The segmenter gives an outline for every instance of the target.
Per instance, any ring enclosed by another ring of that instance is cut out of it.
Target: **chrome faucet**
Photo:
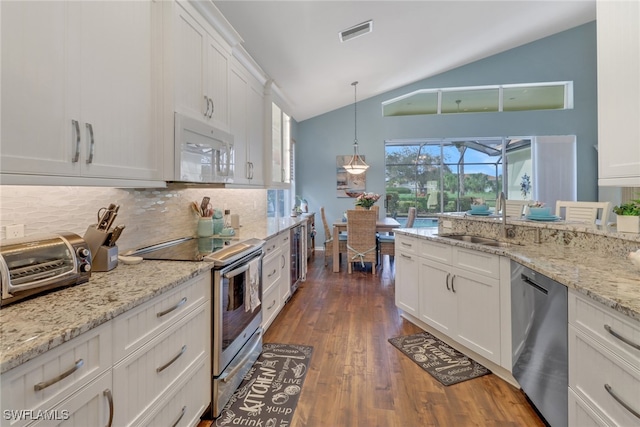
[[[506,239],[507,238],[515,237],[514,236],[513,230],[509,230],[507,226],[506,202],[506,198],[504,192],[501,192],[498,199],[498,203],[497,209],[501,210],[502,216],[502,237]]]

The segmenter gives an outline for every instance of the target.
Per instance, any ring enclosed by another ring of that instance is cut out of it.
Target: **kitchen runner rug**
[[[458,351],[427,332],[423,332],[414,335],[392,338],[387,340],[441,383],[446,386],[461,382],[491,373],[491,371]]]
[[[261,354],[217,419],[216,426],[247,426],[286,427],[290,426],[293,416],[307,372],[313,350],[311,346],[265,343]]]

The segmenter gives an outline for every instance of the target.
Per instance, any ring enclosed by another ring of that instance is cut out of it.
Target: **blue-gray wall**
[[[358,141],[360,149],[370,167],[367,173],[367,191],[384,194],[384,140],[394,138],[487,137],[501,136],[577,135],[578,200],[598,200],[597,173],[597,151],[593,148],[597,140],[596,21],[560,33],[366,100],[358,100]],[[395,117],[382,117],[382,102],[418,89],[518,83],[544,82],[547,81],[574,81],[574,109],[558,111],[538,111]],[[306,198],[312,211],[319,212],[320,206],[325,206],[329,222],[339,217],[343,211],[353,208],[353,199],[336,197],[336,155],[349,154],[353,152],[354,122],[353,104],[346,107],[294,124],[294,133],[296,141],[297,184],[296,193]],[[344,90],[351,90],[347,81]]]

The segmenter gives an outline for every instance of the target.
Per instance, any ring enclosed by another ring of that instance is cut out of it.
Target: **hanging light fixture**
[[[349,163],[344,166],[347,172],[354,175],[358,175],[363,173],[370,167],[367,165],[359,154],[358,148],[357,131],[357,106],[356,87],[358,83],[357,80],[350,85],[354,86],[354,150],[354,154]]]

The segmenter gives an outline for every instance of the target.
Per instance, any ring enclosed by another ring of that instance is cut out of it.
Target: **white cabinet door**
[[[265,181],[264,172],[264,88],[256,81],[253,85],[250,78],[247,102],[247,125],[248,129],[247,138],[247,144],[249,164],[249,175],[251,184],[256,185],[264,185]]]
[[[396,253],[395,257],[396,269],[395,292],[395,302],[397,307],[410,314],[417,317],[419,316],[419,305],[420,301],[419,286],[419,273],[420,267],[419,258],[414,254],[404,251],[398,249],[398,245],[396,245]]]
[[[468,348],[496,363],[500,364],[500,299],[499,280],[486,277],[460,269],[452,269],[451,290],[455,296],[457,304],[456,313],[456,323],[455,339]]]
[[[216,32],[200,18],[198,13],[191,8],[187,3],[176,3],[176,11],[174,29],[175,91],[174,95],[175,109],[184,114],[210,122],[225,131],[229,130],[228,115],[228,92],[229,54],[224,45],[212,35]]]
[[[280,284],[280,299],[283,305],[288,300],[291,295],[291,264],[293,261],[291,257],[290,238],[289,231],[279,237],[279,245],[281,249],[280,267],[281,271]]]
[[[451,274],[449,271],[450,267],[439,263],[427,260],[421,259],[419,275],[420,285],[419,299],[420,301],[420,319],[429,325],[442,332],[450,336],[454,335],[456,328],[456,313],[457,307],[456,296],[451,290]]]
[[[598,0],[597,5],[598,96],[598,137],[599,185],[620,186],[640,186],[640,127],[637,122],[640,115],[640,27],[640,4],[636,1],[607,1]]]
[[[71,122],[72,116],[67,106],[69,99],[78,99],[80,91],[78,57],[77,52],[72,51],[68,39],[79,36],[77,26],[67,26],[70,4],[66,2],[12,2],[1,2],[2,56],[1,136],[2,146],[0,170],[4,173],[75,175],[80,173],[80,161],[73,162],[76,151],[80,146],[76,144],[75,128]]]
[[[153,70],[153,45],[156,39],[152,23],[153,9],[158,7],[157,3],[149,2],[2,2],[2,173],[156,180],[160,175],[160,151],[154,146],[158,140],[152,120],[154,116],[156,79]]]
[[[242,70],[240,65],[234,62],[230,70],[229,83],[229,91],[230,95],[229,108],[229,123],[230,131],[234,137],[234,183],[246,184],[250,182],[249,160],[248,135],[247,120],[248,108],[247,102],[248,84],[247,79]]]
[[[155,109],[159,103],[155,82],[153,50],[157,42],[154,36],[152,19],[159,6],[156,2],[81,2],[82,13],[80,18],[81,28],[81,117],[84,127],[85,160],[81,162],[87,176],[138,179],[157,179],[160,175],[160,138],[153,121]]]

